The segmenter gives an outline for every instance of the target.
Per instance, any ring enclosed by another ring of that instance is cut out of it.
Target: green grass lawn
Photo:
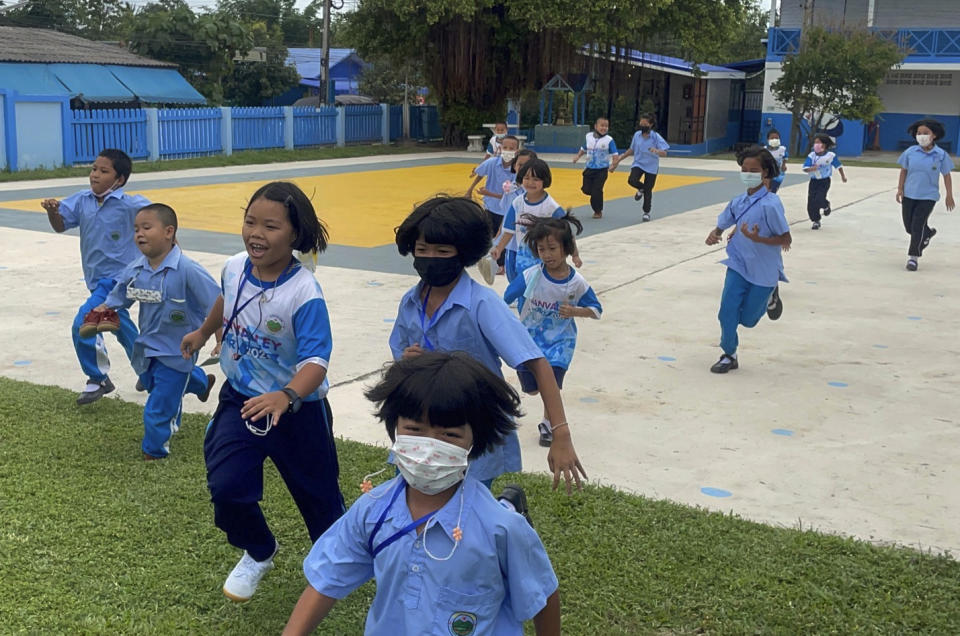
[[[219,587],[239,556],[213,524],[204,477],[202,437],[207,418],[188,415],[166,461],[142,462],[139,444],[142,431],[140,406],[108,398],[80,410],[72,392],[0,378],[0,515],[0,633],[187,633],[278,634],[305,584],[300,565],[310,546],[306,531],[273,466],[268,464],[264,510],[281,544],[276,568],[265,578],[256,597],[246,605],[233,605],[222,596]],[[560,578],[565,633],[576,635],[696,633],[762,634],[865,633],[960,633],[960,564],[954,560],[804,531],[777,529],[726,515],[624,494],[608,488],[591,487],[573,497],[551,492],[546,477],[510,476],[528,489],[534,520]],[[358,496],[362,476],[382,466],[384,450],[340,440],[341,485],[349,502]],[[368,584],[334,609],[319,631],[328,634],[360,634],[374,586]]]

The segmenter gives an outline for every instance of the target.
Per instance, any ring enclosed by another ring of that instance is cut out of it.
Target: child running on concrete
[[[185,358],[198,351],[217,329],[224,328],[220,364],[227,379],[220,392],[220,402],[207,431],[204,447],[208,486],[213,504],[215,525],[225,532],[230,544],[245,551],[223,585],[223,593],[231,600],[242,603],[252,597],[264,575],[270,570],[279,547],[258,503],[263,495],[263,463],[270,458],[284,480],[303,517],[313,542],[345,511],[338,483],[338,464],[332,429],[332,414],[326,396],[329,387],[327,369],[333,343],[324,295],[314,276],[293,255],[293,250],[321,253],[327,246],[327,234],[307,196],[293,183],[271,182],[256,190],[244,213],[242,235],[246,250],[228,259],[222,272],[222,292],[202,327],[183,338],[182,351]]]
[[[180,351],[180,343],[186,334],[200,327],[219,296],[219,286],[202,266],[185,255],[176,243],[177,217],[175,211],[167,205],[156,203],[145,206],[137,213],[134,225],[134,239],[142,255],[134,261],[118,276],[116,285],[96,312],[127,310],[135,302],[139,302],[139,331],[131,361],[141,386],[150,393],[144,408],[144,436],[141,447],[145,461],[168,456],[170,437],[180,428],[183,394],[192,393],[205,403],[215,382],[215,376],[206,374],[195,365],[196,355],[184,360]]]
[[[521,320],[551,366],[557,385],[562,389],[563,380],[573,357],[577,336],[576,317],[599,319],[602,309],[596,294],[580,273],[568,265],[567,259],[575,250],[574,226],[578,235],[582,230],[582,224],[569,213],[560,218],[543,218],[529,219],[532,223],[523,239],[531,249],[536,251],[542,263],[529,268],[509,284],[504,294],[505,303],[517,301]],[[517,371],[522,390],[531,396],[538,393],[537,379],[522,365]],[[541,446],[550,446],[552,439],[552,429],[548,414],[544,412],[543,420],[538,426]]]
[[[833,144],[832,140],[828,135],[820,133],[814,136],[812,151],[807,157],[803,165],[803,170],[809,174],[810,178],[808,193],[807,212],[812,223],[811,230],[820,230],[822,216],[830,216],[831,208],[827,195],[830,188],[833,169],[837,168],[843,182],[847,182],[842,165],[836,153],[830,150]]]
[[[401,475],[363,494],[315,544],[303,563],[308,582],[283,633],[289,635],[309,635],[338,602],[371,578],[377,581],[376,593],[366,618],[365,634],[523,634],[523,622],[533,620],[536,635],[560,634],[561,624],[557,577],[539,537],[523,517],[499,504],[474,475],[474,464],[467,464],[505,440],[514,428],[513,418],[519,415],[519,397],[501,378],[464,353],[427,353],[392,364],[379,383],[365,393],[379,407],[377,416],[385,425]]]
[[[491,157],[480,164],[475,171],[476,176],[466,193],[467,198],[471,197],[474,189],[482,179],[486,179],[484,186],[478,191],[483,197],[483,203],[488,218],[491,239],[500,233],[504,218],[501,209],[501,202],[504,192],[504,184],[514,182],[514,162],[520,142],[516,137],[507,135],[501,139],[499,155]],[[481,274],[487,284],[493,284],[494,278],[493,262],[487,259],[480,259],[479,264]],[[504,267],[504,257],[502,252],[494,262],[500,267]]]
[[[603,208],[603,188],[609,173],[612,159],[615,160],[620,154],[612,137],[607,134],[609,127],[609,122],[607,118],[601,117],[596,120],[594,130],[586,135],[585,143],[574,158],[573,163],[577,162],[584,154],[588,154],[588,161],[584,170],[581,190],[585,195],[590,196],[590,201],[593,212],[593,218],[597,219],[602,218]]]
[[[74,227],[79,228],[81,258],[85,282],[90,295],[75,316],[71,331],[76,354],[87,379],[85,387],[77,398],[77,405],[90,404],[116,389],[108,376],[110,367],[103,332],[113,332],[131,359],[138,330],[126,310],[100,312],[95,309],[102,305],[123,270],[140,256],[134,240],[134,216],[150,201],[139,195],[128,195],[122,192],[132,171],[132,160],[120,149],[103,149],[91,168],[89,179],[90,187],[61,201],[49,198],[41,202],[52,228],[59,234]]]
[[[652,193],[659,170],[660,158],[666,156],[670,146],[661,135],[653,130],[656,124],[655,117],[651,114],[645,114],[639,121],[638,129],[633,136],[629,149],[611,162],[610,172],[615,171],[620,162],[633,154],[634,158],[627,184],[637,190],[635,201],[643,200],[642,208],[643,212],[642,221],[646,222],[650,220],[652,200]]]
[[[918,270],[918,260],[937,231],[928,226],[928,220],[939,197],[939,178],[942,174],[946,193],[945,203],[947,211],[952,211],[955,206],[952,189],[951,171],[954,164],[945,151],[936,145],[936,141],[944,137],[945,131],[942,123],[932,119],[925,119],[913,123],[908,129],[908,133],[917,140],[917,144],[904,151],[899,158],[900,172],[896,200],[902,207],[902,217],[905,230],[910,236],[906,269],[912,271]]]
[[[538,158],[534,151],[527,149],[521,149],[513,161],[512,171],[516,174],[514,181],[504,183],[504,192],[501,202],[500,210],[504,217],[504,227],[513,213],[513,202],[525,194],[522,182],[521,171],[528,161]],[[516,256],[517,248],[514,234],[505,232],[502,227],[496,243],[489,256],[484,258],[491,258],[493,262],[497,261],[501,253],[505,254],[504,263],[505,273],[508,281],[512,281],[517,275],[516,266]]]
[[[483,160],[489,159],[490,157],[499,156],[502,151],[502,140],[508,136],[508,128],[506,122],[496,122],[494,125],[493,133],[488,142]]]
[[[761,146],[752,146],[738,153],[737,161],[741,168],[740,177],[747,191],[732,200],[718,217],[716,225],[706,239],[706,245],[715,245],[720,241],[724,231],[732,225],[735,229],[726,247],[728,258],[721,262],[727,269],[718,318],[720,323],[722,356],[711,368],[711,372],[722,374],[737,368],[738,326],[754,327],[768,308],[779,281],[788,282],[783,272],[782,250],[789,250],[792,240],[780,198],[765,187],[778,171],[776,160]],[[779,317],[783,303],[770,315],[772,319]]]
[[[787,162],[788,156],[786,147],[782,145],[780,133],[775,129],[771,129],[767,135],[767,143],[766,148],[777,163],[779,170],[779,174],[774,178],[770,180],[768,188],[771,192],[776,193],[782,184],[787,168]]]
[[[501,378],[501,359],[514,369],[523,364],[536,378],[544,406],[554,424],[554,441],[548,454],[548,466],[554,477],[554,488],[564,478],[569,493],[575,481],[580,488],[580,476],[585,474],[575,451],[559,390],[550,365],[517,317],[494,291],[475,282],[464,272],[490,250],[490,235],[482,231],[486,224],[484,211],[470,199],[438,196],[419,205],[397,229],[396,242],[401,255],[414,254],[414,267],[422,279],[402,297],[389,342],[394,359],[412,357],[427,351],[464,351]],[[514,431],[505,436],[505,443],[491,448],[471,464],[472,476],[488,485],[500,474],[521,470],[519,439]]]

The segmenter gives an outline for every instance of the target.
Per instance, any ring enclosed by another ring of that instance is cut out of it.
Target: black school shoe
[[[207,374],[206,378],[207,382],[207,388],[203,393],[198,396],[198,398],[202,403],[207,401],[216,382],[216,377],[211,374]]]
[[[925,248],[929,245],[932,238],[936,235],[937,231],[935,228],[930,228],[929,232],[922,242],[922,247]]]
[[[832,210],[830,206],[826,206],[828,207],[822,209],[822,215],[824,216],[828,216],[830,215]]]
[[[710,369],[711,373],[724,374],[731,370],[737,369],[739,365],[737,359],[724,354]]]
[[[918,267],[918,262],[916,258],[910,257],[906,264],[906,270],[911,271],[917,271]]]
[[[522,487],[516,484],[507,484],[497,499],[509,502],[514,508],[516,512],[524,517],[532,528],[533,524],[529,514],[529,510],[525,493]]]
[[[643,198],[644,194],[642,190],[638,190],[634,196],[634,200],[638,202]]]
[[[770,320],[777,320],[782,315],[783,305],[779,295],[779,287],[777,286],[772,293],[767,305],[767,315]]]
[[[814,230],[819,230],[821,226],[820,222],[816,221],[815,220],[812,224],[811,229]]]
[[[101,383],[100,381],[98,388],[92,391],[85,391],[80,393],[76,400],[77,405],[86,405],[95,402],[105,395],[115,390],[115,387],[109,378],[105,378]],[[88,383],[96,383],[96,382],[88,378]]]

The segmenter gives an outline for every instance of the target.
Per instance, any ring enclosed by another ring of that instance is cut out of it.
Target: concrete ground
[[[665,159],[663,173],[720,178],[656,194],[653,223],[640,224],[632,197],[609,201],[603,221],[593,221],[582,206],[576,210],[589,229],[580,242],[585,274],[605,307],[602,321],[581,321],[577,353],[565,383],[564,399],[577,449],[591,480],[649,496],[737,514],[774,525],[803,527],[939,551],[960,552],[960,418],[957,414],[960,294],[956,264],[960,246],[960,219],[938,204],[930,223],[940,231],[915,273],[904,271],[907,243],[894,197],[896,169],[848,167],[846,185],[835,179],[830,195],[834,212],[816,233],[805,216],[806,185],[802,175],[791,174],[781,192],[795,240],[784,261],[791,283],[781,286],[785,312],[780,320],[741,330],[740,369],[722,377],[708,371],[719,355],[716,315],[724,273],[721,250],[703,244],[724,202],[740,189],[734,161]],[[77,236],[53,234],[40,214],[4,208],[4,201],[60,196],[85,186],[85,179],[3,185],[0,194],[0,287],[8,301],[0,306],[0,373],[7,377],[77,389],[83,384],[70,342],[69,323],[84,297]],[[337,434],[386,446],[387,439],[360,393],[389,355],[387,340],[400,296],[416,281],[411,265],[388,246],[367,249],[333,246],[316,271],[329,303],[335,343],[330,373]],[[136,177],[156,188],[187,183],[242,181],[330,171],[383,169],[390,162],[472,162],[476,156],[453,153],[429,157],[394,157],[198,170]],[[217,273],[226,255],[242,248],[233,234],[183,231],[188,253]],[[526,397],[521,439],[526,470],[546,471],[545,451],[537,446],[538,399]],[[117,397],[142,403],[144,396],[133,391],[135,378],[115,341],[110,340]],[[186,398],[188,411],[211,412],[214,406]],[[552,157],[560,167],[569,157]],[[611,179],[626,179],[625,169]]]

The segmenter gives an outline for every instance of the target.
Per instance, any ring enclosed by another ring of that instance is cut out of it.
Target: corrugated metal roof
[[[286,63],[295,65],[301,78],[318,79],[321,73],[322,48],[289,48]],[[331,77],[336,78],[337,76],[335,69],[337,65],[348,59],[353,59],[359,64],[363,64],[363,60],[356,54],[354,49],[340,48],[330,48],[330,61]]]
[[[79,37],[45,29],[0,26],[0,61],[38,63],[84,63],[166,68],[176,68],[175,64],[155,60],[137,55],[118,45],[93,41]]]

